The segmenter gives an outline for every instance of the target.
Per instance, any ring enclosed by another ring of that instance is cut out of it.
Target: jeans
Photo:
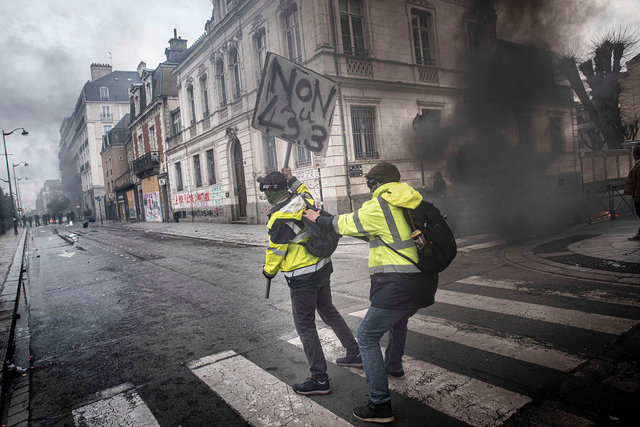
[[[369,390],[369,399],[376,404],[386,403],[390,399],[386,369],[395,372],[402,371],[402,358],[406,340],[408,319],[416,312],[415,308],[400,310],[383,309],[371,306],[357,331],[358,343]],[[380,338],[389,330],[389,342],[383,359],[380,343]]]
[[[316,309],[320,317],[334,332],[347,351],[347,356],[356,356],[359,352],[358,345],[351,331],[341,315],[332,303],[330,285],[330,279],[321,282],[290,289],[294,322],[310,366],[311,378],[317,380],[328,380],[327,365],[316,328],[315,317]]]

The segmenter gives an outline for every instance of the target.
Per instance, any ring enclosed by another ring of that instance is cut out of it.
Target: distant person
[[[624,186],[623,194],[632,196],[636,214],[640,219],[640,145],[635,145],[632,152],[635,163],[628,176]],[[640,241],[640,227],[634,236],[627,238],[631,241]]]
[[[446,197],[446,183],[443,179],[442,173],[438,172],[434,175],[433,188],[432,193],[434,198],[442,198]]]
[[[35,224],[36,226],[40,226],[40,216],[37,214],[35,214],[34,217]]]
[[[23,227],[26,227],[27,222],[27,218],[24,214],[21,218]]]
[[[304,245],[309,239],[308,231],[302,220],[303,210],[307,208],[307,203],[313,205],[314,201],[306,186],[293,177],[289,168],[285,168],[282,172],[272,172],[257,179],[261,190],[265,195],[269,203],[273,206],[268,215],[269,240],[263,273],[269,279],[274,278],[280,270],[284,276],[289,287],[294,323],[310,366],[311,377],[303,382],[295,383],[292,387],[295,392],[302,395],[327,394],[331,392],[327,370],[327,365],[318,334],[315,321],[316,310],[324,322],[331,327],[346,350],[346,356],[337,359],[336,363],[343,366],[363,367],[358,345],[349,327],[332,302],[330,284],[330,278],[333,268],[330,257],[322,258],[310,254]]]
[[[33,217],[31,216],[30,215],[27,219],[29,223],[29,226],[32,227],[33,225]]]
[[[63,216],[63,215],[60,211],[57,216],[58,218],[58,224],[62,224]]]

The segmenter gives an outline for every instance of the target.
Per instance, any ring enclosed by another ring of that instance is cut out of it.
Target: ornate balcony
[[[157,151],[153,151],[148,153],[147,153],[140,157],[136,158],[133,162],[133,173],[139,176],[143,175],[151,171],[157,170],[159,167],[159,156]]]

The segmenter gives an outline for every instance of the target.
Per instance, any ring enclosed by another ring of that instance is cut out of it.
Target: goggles
[[[374,189],[379,183],[376,179],[372,178],[367,178],[366,181],[367,187],[370,189]]]
[[[270,184],[260,183],[259,188],[259,190],[263,192],[268,191],[279,191],[287,189],[286,185],[284,186],[281,184]]]

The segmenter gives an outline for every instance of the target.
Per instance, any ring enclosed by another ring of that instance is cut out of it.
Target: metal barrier
[[[589,215],[588,220],[589,225],[595,222],[605,219],[615,220],[618,217],[627,214],[634,214],[634,206],[622,195],[624,180],[619,178],[619,180],[611,181],[605,184],[585,186],[585,190]]]

